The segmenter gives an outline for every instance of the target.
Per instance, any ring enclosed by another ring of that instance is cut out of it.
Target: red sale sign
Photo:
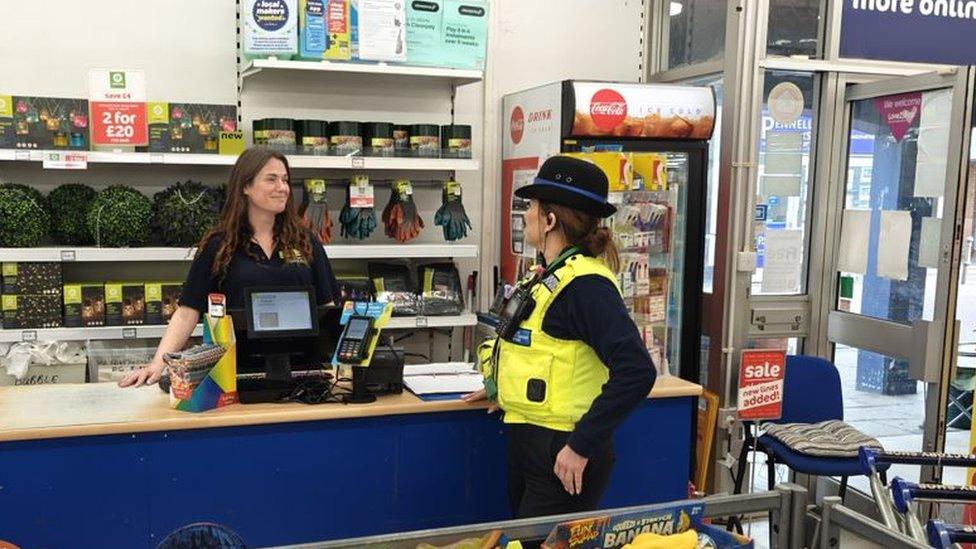
[[[738,399],[738,417],[742,420],[762,420],[779,419],[782,415],[783,383],[785,372],[786,352],[781,350],[759,349],[757,350],[744,350],[740,361]]]
[[[118,103],[92,102],[91,107],[91,143],[97,145],[108,145],[139,146],[148,144],[147,108],[146,103]]]
[[[89,73],[89,85],[91,120],[91,144],[98,146],[140,146],[148,144],[148,124],[145,88],[145,77],[143,71],[131,70],[92,69]]]

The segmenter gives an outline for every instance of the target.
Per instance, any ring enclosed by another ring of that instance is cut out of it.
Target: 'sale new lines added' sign
[[[757,349],[757,350],[743,350],[740,364],[738,398],[738,416],[740,420],[769,420],[778,419],[782,416],[783,388],[785,373],[786,352],[781,350]]]

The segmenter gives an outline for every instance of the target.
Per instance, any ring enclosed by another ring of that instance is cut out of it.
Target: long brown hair
[[[282,154],[264,147],[251,147],[241,154],[232,169],[226,191],[226,199],[217,225],[205,234],[198,245],[198,250],[202,250],[212,238],[220,238],[220,243],[212,268],[212,274],[216,276],[224,276],[236,250],[246,246],[253,236],[253,230],[248,219],[248,200],[244,193],[245,188],[250,187],[259,173],[270,160],[277,159],[284,164],[290,183],[291,177],[290,168],[286,157]],[[274,241],[278,250],[288,253],[296,249],[306,263],[310,263],[312,256],[311,242],[307,231],[303,226],[291,199],[289,199],[283,212],[276,215],[274,226]]]
[[[609,228],[600,225],[600,219],[595,216],[564,206],[539,201],[539,210],[546,215],[553,214],[556,220],[556,227],[561,228],[569,244],[578,246],[594,257],[603,257],[612,271],[617,273],[620,264],[618,251]]]

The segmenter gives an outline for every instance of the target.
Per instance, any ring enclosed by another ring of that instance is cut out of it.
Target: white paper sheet
[[[842,222],[841,237],[839,245],[837,270],[842,272],[864,274],[867,269],[867,261],[869,242],[871,210],[844,210]]]
[[[922,221],[919,245],[918,263],[919,267],[937,268],[938,264],[942,222],[940,218],[924,217]]]
[[[771,131],[766,133],[766,144],[763,169],[765,174],[794,175],[800,175],[802,171],[802,161],[803,157],[802,146],[802,134],[794,132],[777,132]]]
[[[414,365],[404,365],[404,376],[428,375],[437,374],[449,374],[476,373],[474,364],[462,362],[449,362],[445,363],[437,363]]]
[[[419,395],[443,393],[467,393],[476,391],[484,388],[484,378],[479,374],[457,374],[455,375],[417,375],[404,377],[404,383],[409,390],[415,394]]]
[[[949,137],[949,125],[951,118],[951,104],[952,94],[951,90],[940,90],[922,94],[922,106],[917,144],[917,156],[914,187],[914,197],[941,197],[944,193],[948,155]]]
[[[911,238],[911,216],[909,211],[882,211],[878,245],[877,264],[876,275],[902,281],[907,280],[908,276],[908,260]]]
[[[791,293],[800,291],[803,259],[802,249],[803,243],[803,230],[766,230],[762,289],[763,293]]]
[[[359,0],[358,8],[359,48],[360,58],[367,60],[392,61],[406,61],[407,57],[406,38],[406,17],[405,2],[390,2],[386,0]]]

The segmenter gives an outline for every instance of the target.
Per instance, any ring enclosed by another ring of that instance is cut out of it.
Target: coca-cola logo
[[[605,88],[596,92],[591,99],[590,108],[590,114],[593,121],[596,126],[602,129],[611,129],[623,122],[627,115],[627,103],[623,96],[618,92],[611,89]]]
[[[516,106],[513,110],[510,119],[510,135],[513,143],[518,144],[522,139],[524,131],[524,127],[525,121],[524,114],[520,106]]]

